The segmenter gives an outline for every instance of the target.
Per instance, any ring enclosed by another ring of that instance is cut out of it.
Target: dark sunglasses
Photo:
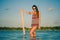
[[[37,8],[33,8],[33,10],[35,9]]]

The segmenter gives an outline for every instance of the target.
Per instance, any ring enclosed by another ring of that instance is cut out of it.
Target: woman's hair
[[[36,5],[33,5],[32,8],[32,10],[34,6],[35,7],[38,19],[39,17],[39,11]]]

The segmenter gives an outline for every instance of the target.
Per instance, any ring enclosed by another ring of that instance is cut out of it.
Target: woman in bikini
[[[37,28],[40,29],[40,13],[36,5],[34,5],[32,6],[33,12],[28,13],[31,14],[32,14],[32,24],[31,25],[32,27],[30,31],[30,35],[31,37],[35,37],[36,35],[36,30]]]
[[[31,27],[32,27],[30,31],[30,36],[32,37],[36,37],[36,30],[37,28],[40,29],[40,18],[41,20],[40,15],[41,15],[36,5],[33,5],[32,7],[33,11],[31,12],[29,12],[25,11],[29,14],[32,14],[32,22]],[[23,10],[23,12],[24,12],[24,11]]]

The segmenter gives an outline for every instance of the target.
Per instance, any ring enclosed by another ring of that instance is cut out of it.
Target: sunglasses
[[[34,10],[37,8],[33,7],[33,11]]]

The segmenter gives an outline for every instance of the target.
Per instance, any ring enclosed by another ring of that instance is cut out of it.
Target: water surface
[[[23,34],[22,30],[0,30],[0,40],[60,40],[60,30],[51,31],[50,29],[50,31],[46,30],[39,30],[35,31],[37,32],[37,36],[33,38],[30,37],[29,31],[26,31],[26,35],[24,37]]]

